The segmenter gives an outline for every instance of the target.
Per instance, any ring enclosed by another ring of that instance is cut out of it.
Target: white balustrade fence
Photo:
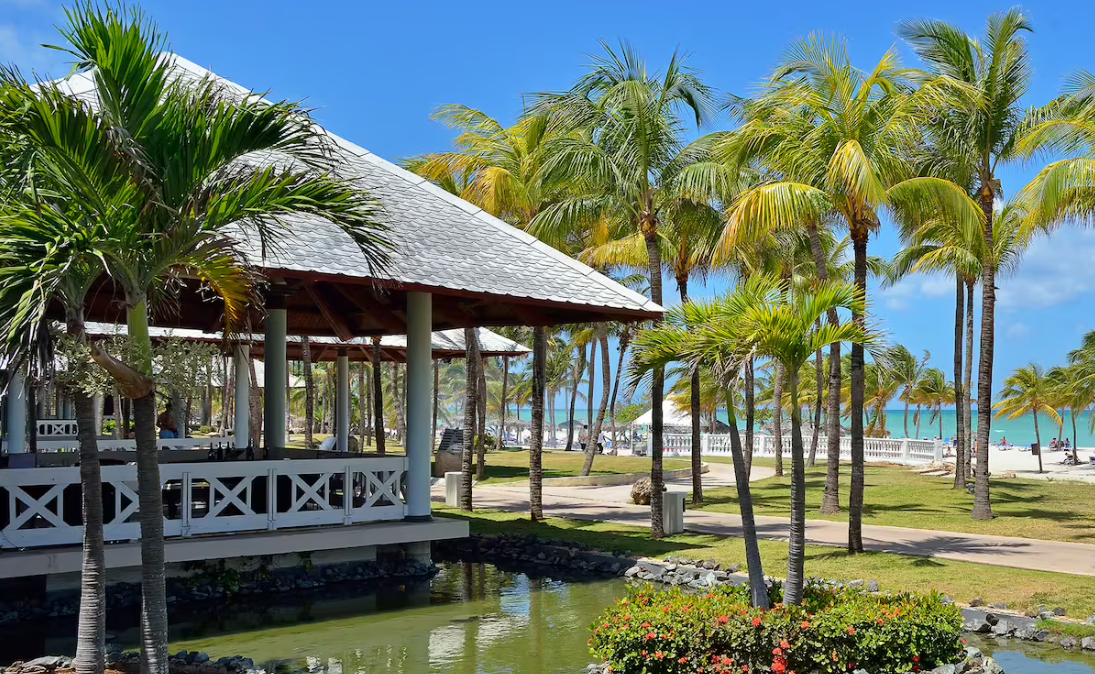
[[[157,445],[160,450],[184,450],[207,449],[218,444],[223,445],[234,442],[231,436],[224,437],[156,439]],[[79,442],[77,438],[71,437],[64,439],[37,439],[36,444],[38,452],[79,452]],[[101,438],[97,440],[99,451],[136,451],[136,441],[132,439],[122,439]],[[6,450],[6,441],[1,447]]]
[[[160,464],[160,475],[163,488],[165,533],[166,537],[267,530],[292,527],[343,525],[374,521],[403,519],[406,510],[403,489],[408,464],[405,457]],[[2,470],[0,474],[0,549],[78,544],[82,541],[81,500],[79,467]],[[139,539],[136,466],[102,466],[105,541],[127,541]]]
[[[77,436],[78,428],[76,420],[72,419],[42,419],[37,421],[37,438],[63,437]]]
[[[882,463],[893,463],[909,465],[927,464],[943,461],[943,444],[941,440],[894,439],[887,438],[864,438],[864,457],[867,462]],[[701,434],[701,455],[731,456],[730,434]],[[664,434],[664,451],[666,456],[691,456],[692,435],[679,434]],[[754,439],[754,456],[774,456],[776,447],[775,437],[765,434],[755,434]],[[841,437],[840,442],[840,458],[847,461],[851,459],[851,437]],[[816,458],[824,461],[827,457],[827,437],[819,434]],[[791,446],[790,435],[782,437],[782,449],[784,456],[789,456]],[[805,452],[809,452],[811,437],[803,437]],[[648,455],[650,441],[648,436]]]

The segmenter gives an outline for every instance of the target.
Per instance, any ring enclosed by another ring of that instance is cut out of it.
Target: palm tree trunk
[[[972,479],[973,440],[972,411],[972,380],[974,341],[974,313],[975,285],[973,280],[966,280],[966,326],[963,389],[964,421],[965,425],[964,434],[965,441],[964,468],[967,480]]]
[[[133,401],[138,488],[141,558],[142,598],[140,635],[141,647],[141,674],[168,674],[168,625],[166,603],[165,560],[162,491],[155,423],[156,409],[155,390]],[[128,300],[127,325],[130,342],[135,348],[138,372],[146,376],[152,376],[152,347],[149,335],[147,301],[144,294]]]
[[[749,479],[746,469],[745,455],[742,448],[733,402],[731,389],[728,385],[726,389],[726,397],[732,458],[735,475],[735,485],[738,497],[749,582],[752,605],[761,608],[768,608],[769,600],[759,547]]]
[[[1039,468],[1038,472],[1040,473],[1044,472],[1043,468],[1041,450],[1040,431],[1039,433],[1038,414],[1037,409],[1033,409],[1033,418],[1036,437],[1036,441],[1039,446],[1038,458]]]
[[[594,335],[589,345],[588,370],[587,393],[587,416],[585,425],[587,430],[587,451],[591,442],[589,437],[594,421],[594,393],[596,378],[596,353],[599,347],[596,327],[594,327]]]
[[[432,428],[431,444],[437,433],[437,428],[439,404],[440,392],[439,388],[440,368],[440,362],[435,360],[433,363],[433,395]]]
[[[397,432],[400,444],[405,446],[406,439],[405,400],[404,401],[405,383],[405,377],[400,378],[400,367],[399,363],[392,362],[391,371],[393,402],[397,420]]]
[[[485,376],[486,364],[479,351],[477,331],[475,331],[476,336],[477,374],[476,398],[477,412],[477,479],[481,480],[485,478],[486,427],[487,410],[486,405],[486,381]]]
[[[584,347],[578,347],[581,355],[578,361],[572,367],[572,377],[569,406],[567,442],[564,451],[570,451],[573,449],[575,426],[576,399],[578,387],[580,383],[580,376],[585,363],[581,362],[584,357]]]
[[[93,398],[76,385],[72,390],[79,444],[83,519],[84,523],[81,574],[81,592],[74,666],[77,674],[100,674],[105,671],[106,572],[103,521],[102,482],[97,442],[94,426],[95,413]],[[83,343],[84,337],[84,323],[81,309],[75,309],[66,315],[67,333]]]
[[[301,352],[305,389],[305,403],[304,444],[306,450],[314,447],[315,403],[315,396],[313,372],[312,367],[309,337],[305,336],[301,338]]]
[[[783,463],[783,449],[782,444],[783,440],[782,425],[782,393],[784,376],[783,365],[778,362],[775,363],[773,387],[773,435],[775,458],[775,476],[780,477],[784,476]]]
[[[978,520],[988,520],[993,518],[989,490],[989,444],[991,435],[992,385],[992,372],[994,357],[995,266],[993,258],[994,252],[992,224],[993,218],[994,194],[989,184],[983,184],[980,196],[980,203],[984,216],[984,257],[982,267],[982,304],[980,356],[978,378],[978,450],[972,518]]]
[[[372,341],[372,382],[373,390],[372,394],[373,400],[373,420],[375,431],[376,452],[380,455],[385,455],[386,451],[382,373],[382,359],[380,337],[374,337]]]
[[[505,449],[505,429],[508,401],[507,396],[508,392],[509,358],[503,356],[502,361],[503,367],[501,393],[498,446],[497,447],[500,451]]]
[[[745,410],[746,418],[744,454],[745,472],[747,477],[751,476],[751,468],[755,446],[754,430],[755,424],[755,383],[754,360],[751,356],[746,360],[744,377],[745,393]]]
[[[652,537],[656,539],[664,537],[663,515],[663,456],[664,448],[663,429],[664,373],[664,367],[658,366],[653,369],[651,391],[652,416],[651,431],[651,525]],[[644,216],[648,221],[643,224],[645,241],[647,247],[650,295],[653,302],[659,305],[663,303],[662,284],[662,264],[657,236],[656,216]],[[660,323],[660,319],[655,319],[654,324]]]
[[[789,371],[788,378],[791,401],[791,446],[792,462],[791,517],[788,556],[788,570],[783,602],[790,605],[798,605],[802,603],[804,584],[805,532],[806,523],[805,478],[804,454],[801,427],[801,410],[798,400],[798,373],[796,369]]]
[[[625,354],[628,347],[630,331],[626,327],[619,339],[618,347],[619,351],[618,361],[609,405],[612,428],[612,443],[614,448],[618,446],[617,441],[616,402],[624,364]]]
[[[691,427],[691,462],[693,491],[692,496],[692,504],[701,504],[703,500],[702,473],[702,460],[701,451],[702,447],[701,428],[701,388],[700,373],[697,367],[691,374],[690,389],[690,412],[692,420]],[[682,305],[690,302],[688,291],[688,279],[686,275],[677,278]]]
[[[478,375],[476,371],[478,366],[477,349],[477,340],[474,328],[465,328],[464,333],[466,348],[465,362],[466,368],[464,415],[462,439],[462,474],[460,498],[460,509],[471,512],[473,508],[472,497],[472,483],[473,455],[475,438],[477,405],[476,394],[478,386]]]
[[[956,465],[954,487],[958,489],[965,489],[966,479],[964,458],[966,449],[964,414],[964,396],[962,382],[963,348],[963,323],[965,315],[964,298],[965,284],[961,275],[956,273],[956,306],[955,317],[954,379],[956,406],[956,416],[957,430],[955,447],[956,451]]]
[[[543,445],[547,347],[546,328],[535,326],[533,334],[533,364],[531,414],[530,463],[530,518],[535,522],[544,521],[542,499],[542,455]]]
[[[1073,433],[1073,455],[1074,461],[1078,461],[1078,442],[1076,418],[1077,414],[1077,410],[1074,408],[1070,408],[1069,412],[1071,420]]]
[[[815,467],[816,457],[816,451],[818,446],[820,430],[822,402],[824,394],[824,381],[823,358],[822,350],[819,349],[815,355],[816,399],[813,412],[813,428],[809,453],[807,462],[807,466],[811,468]]]
[[[248,358],[248,363],[250,378],[249,395],[248,400],[250,425],[249,444],[254,447],[263,446],[260,435],[263,427],[263,409],[262,388],[256,385],[258,381],[253,358]]]
[[[865,475],[864,462],[864,436],[863,421],[865,386],[865,357],[863,344],[853,343],[851,349],[850,382],[851,478],[849,497],[849,528],[848,551],[852,553],[863,552],[862,533],[862,519]],[[854,282],[865,298],[866,292],[868,227],[862,222],[853,223],[852,235],[854,254]],[[865,317],[861,309],[852,313],[853,321],[865,327]]]
[[[359,451],[365,452],[367,430],[369,426],[367,417],[368,405],[367,391],[365,374],[366,366],[364,362],[360,362],[358,369],[358,379],[357,383],[358,395],[359,431],[360,444]]]
[[[826,415],[827,463],[825,488],[820,513],[832,514],[840,512],[839,493],[840,440],[841,430],[840,421],[841,369],[840,342],[835,342],[830,347],[829,395]],[[811,250],[819,280],[823,282],[829,280],[828,263],[821,245],[820,235],[816,223],[811,222],[807,224]],[[838,313],[834,310],[827,313],[828,325],[837,325],[839,321]]]
[[[920,425],[921,405],[918,403],[915,415],[916,433],[918,440],[920,437]]]
[[[608,341],[607,326],[603,323],[596,323],[594,327],[595,336],[600,345],[603,387],[600,401],[595,420],[591,425],[587,446],[587,452],[583,469],[582,475],[586,477],[590,474],[608,406],[609,393],[607,383],[611,375],[611,367],[610,356],[608,352]],[[591,377],[593,372],[591,367]]]

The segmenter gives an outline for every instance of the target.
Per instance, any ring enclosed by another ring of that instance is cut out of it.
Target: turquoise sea
[[[1029,415],[1015,420],[993,419],[991,426],[994,443],[1006,438],[1009,443],[1017,445],[1028,445],[1035,441],[1033,417]],[[909,436],[931,439],[939,435],[939,418],[930,423],[930,414],[923,413],[918,435],[914,421],[914,409],[909,413]],[[1095,434],[1090,432],[1091,412],[1084,412],[1077,416],[1077,444],[1081,447],[1095,447]],[[887,411],[886,426],[893,438],[905,437],[903,407]],[[1051,440],[1059,435],[1059,428],[1055,421],[1039,414],[1039,426],[1043,445],[1048,445]],[[943,437],[950,438],[955,434],[957,426],[955,410],[944,410],[942,414]],[[1065,437],[1072,439],[1071,418],[1067,412],[1063,414]],[[584,423],[586,412],[578,409],[575,416],[578,423]],[[557,423],[563,423],[567,420],[565,412],[556,410]],[[522,409],[519,417],[526,421],[530,419],[530,410]],[[977,423],[977,412],[974,411],[974,428]]]

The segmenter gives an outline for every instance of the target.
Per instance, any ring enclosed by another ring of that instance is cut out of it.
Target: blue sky
[[[930,17],[953,21],[979,34],[990,12],[1008,8],[1007,2],[817,2],[745,3],[583,2],[373,3],[342,1],[146,1],[143,6],[169,34],[174,51],[245,86],[270,91],[274,98],[304,99],[328,128],[390,159],[447,148],[452,134],[428,118],[435,108],[446,103],[466,103],[508,122],[520,112],[524,93],[565,88],[579,75],[600,40],[628,39],[640,49],[653,69],[658,69],[678,46],[691,54],[690,64],[702,70],[708,82],[722,92],[746,94],[770,69],[790,41],[814,31],[846,35],[854,63],[868,69],[896,42],[893,29],[902,18]],[[1016,276],[1000,281],[995,380],[1032,359],[1048,366],[1060,362],[1084,332],[1095,328],[1088,277],[1095,264],[1095,231],[1067,229],[1033,244]],[[1026,3],[1036,31],[1029,39],[1036,79],[1025,103],[1038,106],[1057,93],[1063,77],[1078,68],[1095,70],[1089,27],[1095,24],[1095,3],[1063,0]],[[913,278],[874,298],[873,309],[893,339],[915,351],[931,350],[934,364],[949,371],[953,341],[953,282],[943,278]],[[61,5],[47,0],[0,0],[0,61],[57,75],[67,72],[63,54],[42,49],[38,43],[59,41],[53,26],[64,21]],[[1016,193],[1036,169],[1032,166],[1008,166],[1000,171],[1006,195]],[[888,229],[870,243],[874,254],[889,255],[897,250],[896,237]],[[726,283],[715,280],[708,292],[719,292]],[[916,58],[897,45],[910,66]],[[722,120],[712,128],[727,128],[730,122]]]

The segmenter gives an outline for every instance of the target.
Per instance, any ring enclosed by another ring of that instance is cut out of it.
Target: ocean
[[[993,442],[997,443],[1005,439],[1011,444],[1023,446],[1035,442],[1033,417],[1029,415],[1016,419],[993,419],[991,426]],[[1095,434],[1090,433],[1091,412],[1084,412],[1077,416],[1077,444],[1081,447],[1095,447]],[[892,437],[897,438],[904,437],[904,408],[887,410],[886,425]],[[1048,445],[1052,439],[1059,436],[1059,427],[1053,420],[1040,414],[1038,420],[1043,445]],[[929,439],[936,437],[939,433],[939,419],[929,424],[930,414],[922,412],[919,437]],[[943,438],[950,438],[955,434],[957,426],[955,410],[943,410],[942,415]],[[1066,411],[1062,416],[1064,423],[1064,436],[1072,440],[1071,416]],[[915,408],[909,412],[909,435],[917,437],[916,426],[914,422]],[[586,411],[578,410],[575,416],[578,423],[585,423]],[[566,422],[566,412],[556,410],[557,423]],[[519,419],[530,420],[530,411],[522,408]],[[975,429],[977,422],[976,409],[973,413]]]

